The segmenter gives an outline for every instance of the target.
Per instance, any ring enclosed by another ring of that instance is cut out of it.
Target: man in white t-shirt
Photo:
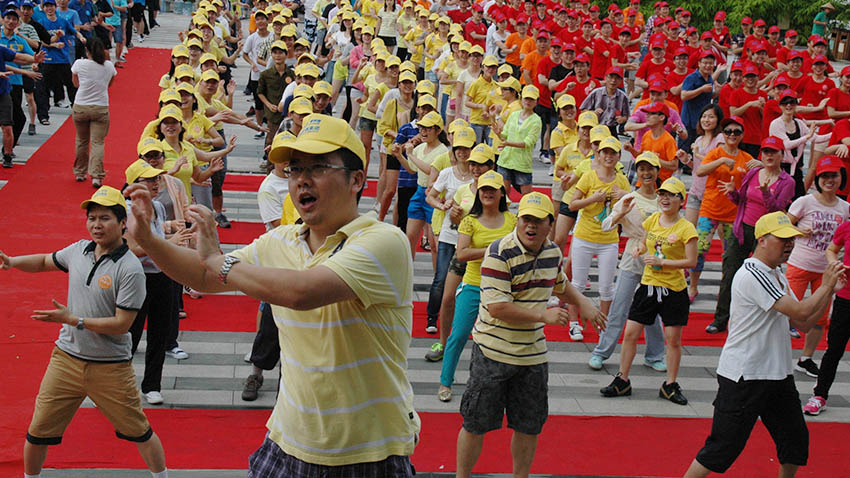
[[[268,27],[268,17],[264,11],[258,10],[254,15],[257,30],[248,37],[243,46],[243,58],[251,67],[248,85],[248,89],[253,94],[254,102],[253,110],[256,117],[256,124],[262,126],[263,121],[263,111],[264,105],[258,96],[257,91],[260,74],[266,67],[266,61],[258,58],[259,50],[270,34]],[[263,137],[264,133],[261,131],[254,136],[257,138]]]
[[[758,242],[755,252],[736,273],[733,280],[729,334],[720,356],[717,371],[719,387],[716,399],[711,433],[684,478],[703,478],[711,472],[724,473],[734,462],[744,448],[756,421],[760,418],[776,443],[781,470],[779,477],[793,477],[799,466],[805,466],[808,459],[809,437],[794,379],[790,337],[788,333],[789,325],[806,332],[815,324],[831,302],[834,291],[846,285],[845,266],[839,261],[829,264],[824,274],[822,287],[803,301],[797,301],[778,267],[789,258],[796,237],[801,235],[784,212],[779,211],[762,216],[755,225],[755,236]]]

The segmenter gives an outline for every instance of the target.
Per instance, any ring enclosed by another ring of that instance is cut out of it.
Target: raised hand
[[[219,255],[220,251],[217,232],[216,229],[217,225],[212,212],[204,206],[195,204],[188,207],[187,213],[190,221],[194,223],[193,229],[197,252],[201,262],[206,265],[209,260]]]

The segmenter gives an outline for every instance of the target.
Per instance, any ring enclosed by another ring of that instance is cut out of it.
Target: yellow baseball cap
[[[436,25],[442,23],[448,25],[450,24],[449,20],[445,17],[440,17],[435,20]],[[430,16],[429,19],[430,21]]]
[[[104,185],[99,188],[91,197],[90,199],[86,200],[81,203],[81,209],[87,209],[88,205],[92,203],[108,207],[118,205],[123,206],[126,210],[126,203],[121,191],[109,186]]]
[[[436,88],[434,83],[429,80],[422,80],[417,84],[416,91],[421,94],[427,94],[434,95]]]
[[[303,65],[302,69],[301,76],[308,76],[318,78],[321,76],[321,69],[317,66],[311,63]]]
[[[304,115],[313,113],[313,105],[311,101],[305,97],[298,97],[293,99],[290,103],[289,108],[289,112],[293,112],[299,114]]]
[[[408,60],[401,63],[400,68],[400,72],[408,71],[410,72],[414,72],[415,74],[416,69],[416,65],[412,62]]]
[[[378,38],[376,37],[371,40],[370,44],[370,48],[373,49],[379,48],[383,47],[386,48],[386,46],[383,40],[384,39]]]
[[[577,123],[577,127],[583,127],[587,126],[594,127],[598,125],[598,119],[596,113],[592,111],[584,111],[579,115]]]
[[[326,154],[339,149],[345,148],[351,151],[361,159],[365,170],[368,166],[368,159],[365,154],[365,149],[359,137],[345,120],[321,114],[314,113],[306,117],[303,121],[303,128],[296,139],[284,139],[279,142],[276,136],[273,142],[272,147],[269,153],[268,160],[273,163],[287,163],[290,159],[293,150],[313,154]]]
[[[203,36],[203,35],[199,29],[192,29],[188,32],[187,37],[187,42],[192,39],[193,36],[198,38],[196,39],[200,40]]]
[[[220,80],[219,76],[217,72],[213,70],[206,70],[201,76],[201,81],[205,82],[208,81],[214,81],[218,82]]]
[[[500,66],[497,71],[497,76],[500,76],[504,74],[513,74],[513,70],[511,66],[507,63]]]
[[[417,101],[417,105],[421,107],[422,106],[429,106],[436,110],[437,108],[436,98],[430,94],[426,94],[419,97]]]
[[[470,54],[478,54],[483,56],[484,54],[484,49],[479,45],[475,45],[470,48]]]
[[[183,44],[177,44],[172,48],[171,57],[182,57],[189,58],[189,54],[188,47]]]
[[[472,148],[475,144],[476,136],[474,130],[470,127],[465,127],[456,130],[453,134],[452,143],[452,147],[461,147]]]
[[[522,89],[522,93],[521,97],[524,99],[529,98],[537,100],[539,97],[539,92],[538,88],[532,85],[527,85]]]
[[[389,68],[395,66],[400,68],[401,62],[400,58],[398,56],[394,55],[390,55],[386,60],[386,67]]]
[[[203,51],[203,43],[200,39],[196,38],[192,38],[188,40],[186,44],[187,48],[190,48],[194,46],[199,48]]]
[[[497,83],[500,88],[513,89],[518,93],[522,91],[522,87],[520,83],[515,77],[511,77],[503,81]]]
[[[504,180],[502,175],[495,171],[491,170],[479,176],[477,184],[478,189],[485,187],[491,187],[495,189],[500,189],[504,187]]]
[[[152,178],[165,173],[166,171],[161,169],[155,168],[142,159],[138,159],[129,166],[125,171],[125,176],[127,184],[131,184],[142,178]]]
[[[331,85],[325,81],[318,81],[312,86],[314,95],[324,94],[331,97],[333,91]]]
[[[315,60],[315,56],[308,52],[306,52],[301,55],[300,55],[298,59],[298,63],[310,63],[314,64],[316,59]],[[300,43],[296,42],[296,46]]]
[[[368,34],[374,36],[374,28],[370,25],[366,24],[368,25],[364,25],[362,29],[361,34]]]
[[[287,25],[287,21],[282,15],[278,15],[273,19],[272,24],[275,25],[273,24]]]
[[[184,82],[180,82],[182,83],[178,84],[175,90],[179,97],[180,94],[184,92],[194,96],[195,92],[194,87]]]
[[[572,95],[566,94],[558,98],[556,105],[558,109],[565,108],[563,107],[571,106],[575,107],[576,105],[575,99]]]
[[[182,102],[181,98],[178,92],[174,89],[169,88],[161,91],[158,100],[159,103],[167,103],[171,101]]]
[[[466,41],[462,41],[459,46],[459,51],[464,51],[468,53],[470,53],[472,48],[472,44],[470,42]]]
[[[291,18],[293,15],[293,13],[291,9],[285,7],[280,11],[280,15],[287,18]]]
[[[590,132],[590,141],[593,142],[601,141],[611,135],[610,131],[606,125],[600,125],[596,124],[598,125],[593,126]]]
[[[658,190],[660,191],[664,191],[679,195],[683,200],[686,195],[686,188],[683,182],[679,179],[675,177],[670,177],[662,183]]]
[[[297,34],[296,27],[293,25],[285,25],[281,32],[281,37],[295,37]]]
[[[212,62],[218,63],[217,58],[216,60],[215,56],[210,53],[205,53],[200,57],[199,64],[203,64],[208,61],[214,61]]]
[[[449,42],[450,44],[455,43],[459,44],[463,42],[464,40],[463,36],[458,34],[451,34],[449,37]]]
[[[287,53],[288,49],[288,48],[285,42],[281,40],[277,40],[272,43],[270,50],[279,49]]]
[[[493,150],[490,146],[485,143],[480,143],[474,147],[470,155],[469,160],[476,163],[483,164],[489,161],[495,161],[495,154]]]
[[[543,193],[537,192],[536,191],[527,194],[522,197],[519,206],[517,216],[522,216],[529,215],[541,219],[550,216],[554,218],[554,208],[551,199]]]
[[[415,83],[417,80],[416,74],[411,71],[410,71],[405,70],[400,73],[399,78],[399,82],[409,81]]]
[[[491,55],[487,55],[484,59],[482,63],[482,66],[489,67],[498,67],[499,63],[496,57]]]
[[[305,97],[310,99],[310,100],[314,99],[314,89],[307,84],[303,83],[296,86],[293,91],[293,98],[301,97]]]
[[[274,3],[267,8],[267,11],[279,13],[283,11],[284,7],[279,3]]]
[[[440,19],[440,16],[436,13],[431,13],[428,18],[430,22],[435,22]]]
[[[139,156],[144,155],[152,151],[163,151],[162,143],[156,138],[146,137],[138,144],[137,149]]]
[[[182,112],[180,108],[174,105],[165,105],[160,111],[158,117],[158,122],[160,122],[167,118],[172,118],[178,121],[182,122],[183,118]]]
[[[304,38],[300,38],[296,40],[294,44],[302,46],[308,49],[310,48],[310,43]]]
[[[174,77],[180,79],[178,78],[191,77],[194,82],[195,75],[195,71],[190,65],[186,64],[181,64],[183,65],[178,65],[175,69],[174,73]]]
[[[757,221],[755,227],[755,238],[757,239],[767,234],[770,234],[780,238],[788,238],[803,235],[798,229],[794,227],[790,219],[787,214],[781,211],[777,211],[762,216]]]
[[[646,162],[655,167],[660,169],[661,165],[659,158],[654,152],[650,151],[645,151],[638,155],[635,159],[635,168],[641,162]]]
[[[439,114],[433,111],[426,114],[422,119],[417,122],[417,126],[422,127],[437,127],[442,130],[444,126],[442,118]]]
[[[461,118],[457,118],[448,125],[447,130],[448,133],[454,134],[454,132],[462,128],[469,127],[468,122]]]
[[[599,146],[599,150],[606,149],[613,149],[614,151],[619,153],[621,150],[621,144],[618,138],[609,135],[601,141]]]

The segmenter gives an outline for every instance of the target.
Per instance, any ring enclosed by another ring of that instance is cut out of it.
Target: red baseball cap
[[[563,46],[563,51],[571,51],[575,52],[576,51],[576,47],[575,44],[571,43],[564,43]]]
[[[630,8],[629,10],[628,17],[637,16],[638,11],[634,8]]]
[[[746,16],[742,18],[741,23],[742,24],[746,24],[751,25],[753,22],[751,18]]]
[[[688,49],[684,47],[678,47],[674,52],[673,58],[674,57],[675,58],[683,55],[688,56],[689,54]]]
[[[758,42],[753,46],[752,50],[757,53],[762,51],[767,52],[767,46],[766,42]]]
[[[497,23],[505,20],[506,18],[501,12],[497,11],[492,14],[492,17],[493,21]]]
[[[704,58],[710,57],[716,60],[717,60],[717,56],[713,50],[703,50],[700,55],[699,58],[700,60]]]
[[[539,19],[535,19],[531,24],[532,29],[542,30],[545,28],[545,24],[541,21]]]
[[[813,58],[812,63],[813,65],[819,63],[821,63],[828,64],[828,60],[826,56],[822,55],[818,55]]]
[[[573,18],[578,18],[578,12],[575,10],[571,9],[567,9],[567,13],[568,17]]]
[[[529,18],[528,16],[524,14],[521,14],[517,16],[516,21],[517,24],[527,24],[529,20]]]
[[[473,5],[472,8],[474,11],[483,12],[483,7],[481,4],[477,3]]]
[[[790,86],[790,80],[787,75],[783,74],[779,74],[774,80],[772,83],[772,87],[775,87],[779,85],[785,85],[786,87]]]
[[[799,50],[792,50],[788,53],[787,57],[787,61],[791,62],[789,61],[796,59],[800,59],[800,60],[804,59],[804,55],[803,51]]]
[[[635,5],[635,4],[639,5],[640,4],[640,0],[630,0],[630,4]]]
[[[778,26],[774,25],[768,29],[768,33],[771,34],[776,33],[776,34],[780,33],[780,30]]]
[[[676,21],[672,21],[668,26],[669,29],[678,29],[680,28],[680,24]]]
[[[600,27],[603,25],[607,24],[613,26],[613,22],[608,18],[603,18],[600,23]]]
[[[610,66],[607,70],[605,75],[606,77],[610,75],[616,75],[620,77],[621,78],[623,78],[623,72],[622,68],[614,66]]]
[[[682,16],[690,17],[691,16],[691,12],[687,10],[682,10],[681,15]]]
[[[679,6],[675,8],[674,11],[675,14],[678,15],[684,10],[681,6]]]
[[[666,83],[662,80],[655,80],[657,81],[652,81],[649,85],[649,91],[652,92],[666,92],[667,90]]]
[[[650,46],[650,49],[665,49],[665,45],[663,41],[653,41]]]
[[[659,102],[654,102],[647,106],[641,108],[641,111],[648,113],[662,113],[666,116],[669,116],[669,108],[663,102],[657,101]]]
[[[773,136],[768,136],[762,141],[761,145],[761,149],[764,150],[766,149],[778,151],[784,151],[785,147],[783,142],[780,138]]]
[[[759,19],[754,22],[754,26],[757,27],[766,27],[766,23],[763,19]]]
[[[686,35],[688,35],[688,36],[692,34],[698,33],[698,29],[696,27],[690,26],[692,27],[688,27],[686,31]]]
[[[589,24],[593,25],[594,24],[593,20],[592,20],[588,17],[586,17],[582,22],[582,26],[585,24]]]
[[[581,53],[576,56],[574,63],[585,63],[590,64],[590,60],[589,56],[585,53]]]
[[[702,34],[700,37],[701,40],[712,39],[714,38],[711,32],[707,31],[703,33]]]
[[[752,75],[759,76],[759,70],[755,65],[749,64],[750,65],[746,65],[743,71],[743,76],[747,76]]]
[[[797,37],[798,35],[798,34],[795,30],[791,29],[788,29],[785,34],[785,38]]]
[[[744,66],[744,65],[741,61],[737,61],[732,64],[730,71],[730,73],[737,71],[739,72],[743,72]]]
[[[549,32],[544,29],[540,29],[536,37],[537,39],[544,38],[548,39],[551,37],[550,36]]]
[[[820,159],[817,165],[816,172],[816,176],[829,172],[839,172],[844,169],[843,162],[840,158],[834,155],[827,155]]]
[[[563,43],[561,39],[557,37],[553,37],[555,38],[552,38],[550,43],[550,47],[554,48],[555,47],[561,48],[563,47]],[[539,34],[538,37],[540,36]]]
[[[594,12],[599,12],[600,10],[599,6],[597,5],[592,5],[589,10],[589,11]]]
[[[841,76],[850,76],[850,65],[848,65],[843,68],[840,73]]]
[[[618,4],[612,3],[608,5],[608,11],[610,12],[614,10],[619,10]]]
[[[723,129],[730,124],[736,124],[744,128],[744,121],[741,117],[733,115],[723,119],[721,123],[721,129]]]
[[[813,47],[815,45],[822,44],[827,45],[827,43],[825,39],[821,36],[816,34],[810,35],[808,43],[812,43]]]
[[[714,20],[718,20],[723,21],[726,19],[726,12],[721,10],[716,13],[714,17]]]
[[[618,36],[625,34],[629,35],[630,38],[632,35],[632,31],[628,28],[624,28],[619,32]]]
[[[789,88],[784,90],[780,96],[779,103],[782,104],[787,102],[786,99],[793,99],[794,103],[798,103],[798,96],[795,91]]]

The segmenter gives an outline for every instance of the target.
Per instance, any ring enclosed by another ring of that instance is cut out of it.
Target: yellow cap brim
[[[90,199],[86,200],[81,203],[81,209],[85,210],[90,203],[93,203],[107,207],[115,206],[116,205],[120,205],[126,207],[126,203],[122,204],[120,202],[114,201],[106,197],[100,197],[102,198]]]
[[[517,217],[528,215],[541,219],[550,216],[554,216],[554,211],[548,211],[544,208],[536,206],[527,206],[523,207],[520,207],[517,213]]]
[[[311,139],[296,138],[288,141],[278,147],[271,150],[268,157],[269,162],[276,164],[289,162],[293,151],[298,151],[306,153],[319,155],[329,153],[343,148],[344,146],[333,144],[322,141]],[[364,159],[358,155],[362,161]]]
[[[770,234],[780,238],[789,238],[803,235],[801,231],[796,228],[792,226],[781,226],[781,227],[773,231],[766,232],[765,235]]]
[[[483,187],[490,187],[496,189],[500,189],[504,187],[504,184],[500,184],[496,181],[492,180],[488,180],[480,181],[479,179],[478,187],[479,189]]]
[[[475,138],[453,138],[453,142],[452,147],[463,147],[470,148],[474,146],[475,142]]]

